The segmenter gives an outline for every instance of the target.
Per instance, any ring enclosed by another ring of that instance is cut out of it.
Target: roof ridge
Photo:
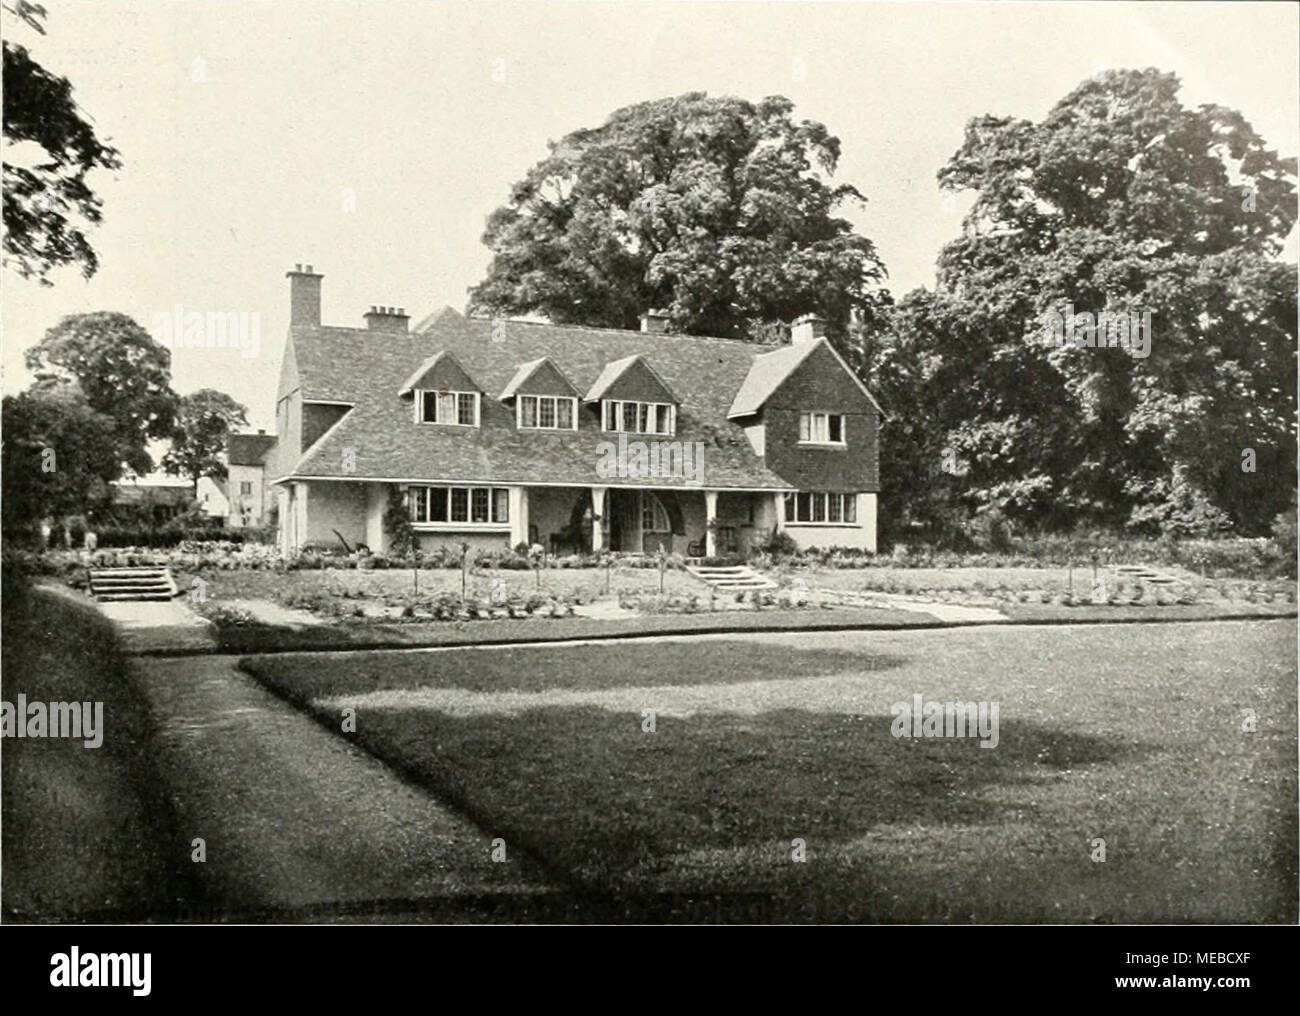
[[[506,322],[512,325],[523,325],[570,330],[576,330],[652,337],[658,339],[687,339],[731,343],[761,348],[765,344],[756,343],[746,339],[709,335],[699,335],[690,333],[646,332],[636,329],[629,329],[525,320],[513,318],[504,318]],[[465,317],[465,321],[484,323],[493,323],[497,318],[470,315]]]

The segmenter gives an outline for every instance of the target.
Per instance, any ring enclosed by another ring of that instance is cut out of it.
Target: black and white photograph
[[[1113,994],[1250,994],[1261,982],[1228,929],[1297,927],[1297,299],[1300,5],[1276,2],[462,2],[419,0],[3,0],[2,920],[11,938],[127,927],[163,948],[222,925],[285,939],[360,926],[869,926],[899,949],[930,926],[999,927],[1029,948],[1087,925],[1147,930],[1089,970]],[[21,976],[41,990],[172,998],[160,952],[97,951],[94,939],[67,933]],[[1164,936],[1196,926],[1191,952]]]

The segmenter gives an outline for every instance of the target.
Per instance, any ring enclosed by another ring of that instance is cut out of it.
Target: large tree
[[[71,82],[42,68],[25,47],[10,40],[14,27],[22,25],[44,35],[45,9],[26,0],[12,0],[2,8],[12,22],[7,26],[3,43],[3,179],[4,263],[48,286],[50,270],[63,265],[79,264],[86,279],[94,274],[99,264],[81,223],[99,224],[102,203],[86,183],[92,169],[118,169],[121,164],[118,151],[101,140],[73,98]]]
[[[879,367],[899,358],[919,369],[920,387],[906,396],[924,408],[930,428],[922,440],[937,469],[944,449],[954,451],[960,467],[951,485],[968,510],[993,507],[1027,520],[1061,526],[1086,522],[1159,526],[1190,505],[1214,526],[1216,504],[1244,531],[1260,531],[1288,503],[1295,484],[1296,268],[1275,260],[1296,219],[1295,162],[1270,150],[1239,113],[1211,104],[1188,110],[1179,103],[1177,77],[1151,69],[1112,71],[1084,82],[1057,104],[1042,122],[984,115],[969,122],[963,144],[938,176],[942,188],[976,192],[961,235],[940,253],[937,292],[909,294],[894,322],[891,347],[872,374],[889,386]],[[1044,342],[1043,313],[1068,310],[1151,312],[1151,344],[1146,357],[1118,348],[1054,347]]]
[[[176,432],[172,439],[172,446],[163,459],[162,466],[169,474],[188,477],[196,487],[202,476],[226,476],[226,466],[220,457],[225,448],[227,434],[248,424],[246,407],[224,393],[214,389],[205,388],[180,398],[177,416]]]
[[[561,139],[512,189],[508,204],[490,215],[484,241],[494,255],[486,278],[471,290],[470,309],[475,312],[542,315],[554,322],[635,329],[640,313],[652,308],[667,310],[673,330],[690,333],[756,338],[772,323],[815,311],[827,318],[838,337],[843,335],[854,308],[864,320],[872,321],[887,298],[878,288],[886,273],[872,243],[836,214],[845,203],[864,200],[854,186],[830,183],[840,155],[840,143],[823,124],[792,118],[793,103],[779,95],[756,102],[692,93],[620,108],[600,127],[575,131]]]
[[[142,475],[152,471],[153,463],[148,451],[148,442],[173,438],[178,400],[170,385],[170,350],[155,342],[144,328],[128,316],[112,311],[69,316],[47,331],[40,342],[26,352],[26,365],[39,382],[57,380],[76,381],[90,407],[113,421],[114,462]]]
[[[4,530],[11,535],[29,531],[39,519],[88,514],[107,501],[110,482],[118,478],[121,469],[116,460],[113,420],[91,408],[77,384],[47,380],[16,396],[3,398],[3,452]]]

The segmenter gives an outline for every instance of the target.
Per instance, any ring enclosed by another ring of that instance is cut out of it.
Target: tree
[[[40,343],[26,351],[26,365],[39,381],[76,381],[91,408],[111,419],[115,462],[141,475],[149,473],[154,465],[146,447],[149,441],[173,438],[178,400],[170,385],[170,353],[130,317],[113,311],[69,316],[47,331]]]
[[[109,484],[121,474],[115,455],[112,420],[93,409],[75,384],[46,382],[16,396],[3,398],[3,455],[4,527],[7,534],[27,532],[39,519],[88,514],[108,500]]]
[[[73,98],[69,80],[50,73],[33,59],[26,48],[5,38],[3,42],[3,133],[6,145],[3,174],[4,263],[13,266],[23,276],[49,286],[48,273],[57,266],[79,263],[84,277],[89,278],[97,271],[98,261],[83,229],[73,220],[74,215],[95,226],[101,221],[101,202],[87,184],[86,177],[95,168],[114,170],[122,166],[118,151],[101,141]],[[43,35],[44,7],[22,0],[4,4],[4,12]],[[45,154],[18,165],[27,146],[39,147]]]
[[[225,393],[209,388],[205,388],[179,399],[175,434],[172,438],[172,447],[163,458],[162,467],[168,474],[188,477],[197,489],[198,480],[204,476],[226,476],[226,466],[219,456],[224,452],[228,433],[248,425],[246,408]]]
[[[1084,81],[1038,122],[984,115],[969,122],[962,146],[938,175],[941,188],[976,192],[961,234],[940,253],[937,293],[910,294],[891,325],[890,349],[873,368],[873,377],[900,355],[923,368],[925,387],[906,396],[926,407],[926,448],[954,448],[968,468],[955,487],[967,510],[994,506],[1012,517],[1048,526],[1149,524],[1201,501],[1228,512],[1239,529],[1263,532],[1295,487],[1296,270],[1275,260],[1295,221],[1295,158],[1278,158],[1237,112],[1210,104],[1191,111],[1177,101],[1177,77],[1152,69],[1115,71]],[[1149,350],[1052,346],[1044,341],[1043,314],[1151,313]],[[1258,473],[1241,470],[1244,448],[1254,450]]]
[[[470,290],[470,310],[477,313],[540,314],[555,322],[635,329],[640,314],[651,308],[667,310],[671,329],[681,332],[750,338],[761,325],[816,311],[828,320],[835,338],[843,336],[853,310],[872,321],[887,298],[877,287],[886,272],[872,243],[834,213],[846,202],[865,200],[852,185],[831,185],[841,145],[821,123],[793,120],[791,100],[777,96],[755,102],[691,93],[620,108],[601,127],[569,133],[512,188],[508,204],[491,214],[483,240],[494,256],[485,279]]]

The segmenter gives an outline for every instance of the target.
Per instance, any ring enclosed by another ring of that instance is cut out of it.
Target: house
[[[228,434],[226,446],[227,467],[226,494],[228,502],[227,525],[236,528],[263,525],[266,521],[265,513],[270,504],[265,461],[268,453],[278,440],[260,429],[256,434]]]
[[[209,519],[225,522],[229,513],[229,501],[227,491],[227,482],[224,478],[213,476],[204,476],[199,479],[196,488],[197,502]]]
[[[414,325],[402,309],[372,306],[358,329],[321,325],[321,276],[308,265],[289,272],[291,320],[278,386],[275,440],[264,461],[277,503],[280,547],[288,555],[312,545],[364,544],[377,552],[390,545],[384,519],[391,500],[409,517],[422,550],[465,542],[480,548],[537,543],[550,550],[650,551],[662,547],[687,556],[744,553],[783,530],[800,546],[876,548],[880,407],[825,338],[823,322],[809,316],[796,321],[792,343],[775,349],[735,340],[668,334],[663,315],[646,314],[640,332],[470,318],[446,307]]]
[[[110,514],[120,524],[138,523],[161,525],[186,512],[194,500],[194,486],[186,479],[160,475],[132,476],[110,483]]]

